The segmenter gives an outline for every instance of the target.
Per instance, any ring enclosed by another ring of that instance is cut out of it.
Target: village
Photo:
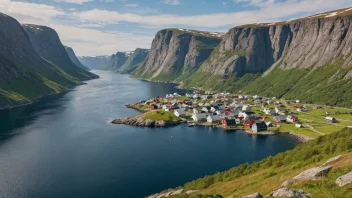
[[[220,127],[229,130],[243,130],[250,134],[261,135],[270,135],[282,132],[290,133],[298,136],[306,140],[312,139],[322,135],[328,134],[339,130],[345,127],[352,126],[352,111],[351,109],[302,104],[299,100],[291,101],[286,101],[274,98],[270,98],[257,96],[251,96],[239,94],[221,93],[201,92],[196,90],[183,96],[176,93],[140,101],[134,104],[133,108],[146,112],[168,112],[188,123],[189,128],[199,125],[214,127]]]

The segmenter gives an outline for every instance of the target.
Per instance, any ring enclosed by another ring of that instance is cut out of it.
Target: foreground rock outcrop
[[[344,186],[352,183],[352,171],[348,173],[337,178],[336,183],[339,187],[343,187]]]
[[[316,180],[326,176],[328,173],[332,168],[332,166],[327,166],[325,167],[318,167],[309,169],[301,173],[293,178],[295,180]]]
[[[310,194],[305,192],[302,190],[297,190],[289,189],[285,187],[278,189],[269,194],[271,195],[269,196],[276,197],[286,197],[303,198],[310,198]]]
[[[255,193],[250,195],[244,196],[241,198],[262,198],[263,196],[259,193]]]

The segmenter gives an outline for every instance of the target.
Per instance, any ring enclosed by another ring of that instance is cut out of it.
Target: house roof
[[[257,128],[267,128],[267,126],[265,122],[259,122],[252,124],[257,126]]]

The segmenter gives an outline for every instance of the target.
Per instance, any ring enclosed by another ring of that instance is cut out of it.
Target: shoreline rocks
[[[122,124],[126,125],[142,127],[157,128],[161,128],[175,126],[180,124],[182,122],[180,121],[166,121],[162,120],[154,121],[150,119],[143,119],[141,115],[137,115],[132,117],[119,119],[114,120],[110,123],[115,124]]]

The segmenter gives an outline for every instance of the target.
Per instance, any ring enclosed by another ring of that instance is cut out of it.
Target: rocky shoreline
[[[170,121],[160,120],[156,121],[149,119],[143,119],[143,114],[140,115],[134,116],[126,118],[118,119],[112,121],[111,123],[114,124],[122,124],[126,125],[142,127],[157,128],[162,128],[174,126],[178,125],[182,123],[181,121]]]

